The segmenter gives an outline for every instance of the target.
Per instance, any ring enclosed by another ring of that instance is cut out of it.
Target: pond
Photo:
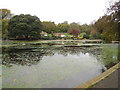
[[[3,47],[3,51],[2,56],[3,60],[2,61],[2,87],[5,88],[72,88],[77,86],[99,75],[109,68],[115,64],[119,62],[118,59],[118,46],[117,44],[111,45],[100,45],[87,46],[87,47],[83,45],[82,47],[80,46],[73,47],[67,46],[69,47],[51,44],[45,45],[47,44],[35,44],[31,45],[31,44],[28,45],[24,44],[24,45],[5,47]]]

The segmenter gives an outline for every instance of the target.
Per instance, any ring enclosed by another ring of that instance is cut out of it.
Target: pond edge
[[[89,87],[94,85],[95,84],[99,82],[107,77],[115,71],[119,69],[120,69],[120,61],[119,63],[115,65],[106,71],[96,77],[92,79],[87,81],[88,82],[85,82],[82,84],[74,88],[89,88]]]

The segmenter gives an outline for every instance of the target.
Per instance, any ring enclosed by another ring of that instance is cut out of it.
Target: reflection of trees
[[[68,54],[75,55],[80,55],[78,54],[82,53],[84,54],[89,53],[89,55],[94,55],[95,56],[100,54],[101,48],[97,47],[61,47],[63,48],[56,49],[56,52],[59,54],[63,54],[61,55],[67,56]]]
[[[55,53],[60,54],[64,56],[68,56],[68,54],[75,55],[80,55],[78,54],[82,53],[84,54],[89,53],[89,55],[99,55],[101,49],[96,47],[54,47],[38,48],[34,47],[36,48],[31,47],[33,48],[26,48],[28,49],[24,48],[25,49],[21,48],[23,49],[18,48],[20,49],[16,48],[7,48],[3,49],[3,57],[2,64],[8,66],[12,66],[12,64],[23,65],[32,66],[30,65],[38,64],[38,63],[43,57],[44,56],[53,56]]]
[[[12,66],[12,64],[23,65],[32,66],[30,65],[36,64],[41,60],[44,54],[44,52],[38,51],[40,52],[36,51],[30,51],[24,50],[14,49],[16,50],[11,49],[11,51],[9,48],[9,50],[5,52],[3,50],[3,54],[2,58],[3,56],[2,64],[8,66]]]
[[[84,54],[88,53],[88,54],[93,56],[97,58],[97,59],[102,61],[104,65],[108,68],[119,62],[118,55],[118,49],[117,47],[113,47],[107,46],[102,48],[97,46],[85,47],[49,47],[51,46],[43,48],[38,45],[37,47],[37,45],[33,46],[27,46],[27,45],[24,47],[16,47],[2,48],[3,54],[2,52],[3,61],[2,59],[2,64],[8,66],[12,66],[12,64],[23,65],[31,66],[32,65],[38,64],[39,61],[42,60],[43,56],[52,56],[56,53],[64,56],[68,56],[69,54],[72,55],[80,55],[80,53]]]
[[[117,57],[119,57],[118,53],[119,49],[117,45],[107,45],[109,46],[104,46],[102,51],[101,54],[101,62],[108,68],[109,68],[114,65],[118,63],[119,62],[119,58]]]

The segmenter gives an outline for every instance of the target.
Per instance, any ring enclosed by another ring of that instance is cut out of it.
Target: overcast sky
[[[68,21],[69,23],[74,22],[82,24],[86,23],[89,24],[93,21],[98,19],[101,15],[102,17],[106,11],[106,6],[108,6],[109,1],[112,1],[110,0],[3,0],[1,1],[0,2],[0,8],[5,8],[10,9],[12,13],[16,15],[23,14],[28,14],[35,15],[39,17],[41,21],[54,21],[57,25],[57,23],[61,23],[65,21]],[[111,0],[114,1],[116,0]]]

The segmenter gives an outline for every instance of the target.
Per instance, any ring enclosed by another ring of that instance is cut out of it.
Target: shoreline
[[[90,80],[89,80],[86,82],[74,88],[87,88],[92,87],[90,88],[94,87],[94,85],[100,82],[110,76],[111,74],[119,69],[120,69],[120,61],[119,63],[109,69],[98,76]],[[101,88],[102,88],[102,87],[101,86]]]

